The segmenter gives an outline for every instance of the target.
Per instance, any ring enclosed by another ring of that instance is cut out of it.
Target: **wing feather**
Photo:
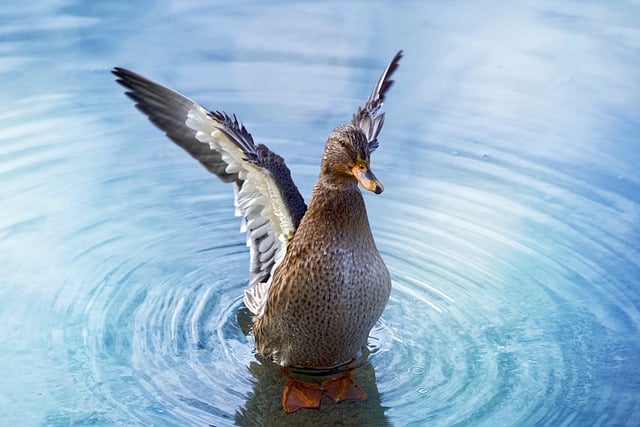
[[[290,172],[283,159],[263,144],[255,144],[251,135],[237,118],[218,111],[209,111],[179,93],[128,70],[117,67],[112,72],[118,77],[117,82],[129,89],[126,93],[143,113],[172,140],[225,182],[234,182],[236,215],[243,217],[241,231],[247,232],[247,245],[250,249],[250,272],[249,285],[245,292],[245,304],[254,313],[261,311],[272,272],[284,255],[287,243],[294,233],[307,208],[304,201],[293,181]]]
[[[373,152],[379,146],[377,138],[384,123],[384,113],[380,111],[387,91],[393,85],[394,81],[389,78],[394,73],[403,54],[402,49],[396,54],[382,74],[373,89],[364,106],[358,108],[352,119],[352,124],[360,128],[366,134],[369,144],[369,153]]]

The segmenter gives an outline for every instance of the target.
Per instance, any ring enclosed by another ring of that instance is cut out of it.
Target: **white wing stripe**
[[[227,183],[233,183],[235,196],[234,202],[236,215],[242,217],[241,230],[247,233],[247,242],[251,256],[249,287],[244,295],[249,309],[257,314],[261,311],[261,306],[269,284],[268,279],[278,264],[283,259],[287,242],[306,209],[304,202],[292,179],[283,159],[263,145],[255,144],[251,135],[237,118],[221,112],[208,111],[183,95],[126,69],[116,67],[113,71],[119,83],[127,89],[127,95],[145,115],[173,141],[197,160],[208,170]]]
[[[248,308],[255,313],[259,313],[263,306],[263,299],[268,283],[264,286],[255,286],[262,275],[254,275],[253,273],[273,269],[281,260],[284,254],[285,243],[294,230],[289,213],[275,181],[266,169],[247,161],[245,152],[224,133],[224,124],[210,118],[206,110],[196,105],[188,111],[186,125],[196,131],[196,140],[209,145],[211,149],[221,153],[221,158],[228,166],[224,169],[228,173],[237,173],[239,179],[243,181],[235,193],[236,215],[245,217],[240,229],[247,232],[247,244],[250,248],[252,277],[257,279],[251,281],[249,288],[245,293],[245,302]]]

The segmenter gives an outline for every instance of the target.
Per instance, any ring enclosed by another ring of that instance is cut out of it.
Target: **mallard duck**
[[[298,381],[289,372],[288,367],[331,368],[346,365],[359,356],[375,323],[383,312],[391,290],[390,275],[375,245],[359,185],[379,195],[384,188],[370,169],[370,155],[378,146],[378,136],[385,119],[381,109],[386,93],[394,81],[390,79],[402,56],[401,50],[394,57],[382,74],[365,104],[357,109],[349,124],[338,126],[328,136],[320,166],[320,172],[308,208],[299,192],[283,159],[263,144],[255,144],[251,135],[237,118],[220,111],[209,111],[181,94],[126,69],[117,67],[112,71],[140,110],[173,141],[223,181],[234,183],[236,214],[241,217],[250,252],[249,284],[244,293],[244,304],[254,314],[252,327],[258,352],[279,364],[286,381],[283,393],[283,407],[288,413],[301,408],[319,407],[322,395],[326,395],[337,401],[348,399],[367,399],[364,390],[352,380],[348,369],[341,375],[320,384]]]

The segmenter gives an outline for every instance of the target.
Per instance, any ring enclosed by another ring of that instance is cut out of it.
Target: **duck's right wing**
[[[304,201],[293,181],[290,172],[283,159],[263,144],[256,145],[251,135],[237,119],[220,112],[210,112],[179,93],[128,70],[117,67],[112,72],[118,77],[117,82],[129,89],[126,93],[143,113],[172,140],[225,182],[234,182],[236,214],[243,217],[242,231],[246,231],[251,260],[249,286],[245,292],[245,304],[254,314],[259,312],[266,296],[266,285],[278,261],[282,259],[289,239],[293,234],[306,210]]]

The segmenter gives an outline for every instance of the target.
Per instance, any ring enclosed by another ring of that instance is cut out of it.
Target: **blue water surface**
[[[312,2],[68,1],[7,3],[0,6],[0,379],[0,424],[9,426],[128,425],[395,425],[399,426],[636,425],[640,418],[640,5],[637,1]],[[248,251],[233,208],[233,192],[162,135],[133,107],[109,72],[114,65],[130,68],[176,89],[209,108],[235,113],[258,140],[286,158],[301,192],[309,201],[326,136],[361,106],[383,68],[399,48],[406,51],[385,105],[386,122],[371,166],[386,188],[382,195],[365,194],[373,234],[392,275],[394,287],[388,307],[370,336],[370,363],[354,373],[369,395],[368,402],[323,403],[320,409],[286,415],[279,406],[283,382],[276,368],[255,353],[241,296],[248,277]]]

